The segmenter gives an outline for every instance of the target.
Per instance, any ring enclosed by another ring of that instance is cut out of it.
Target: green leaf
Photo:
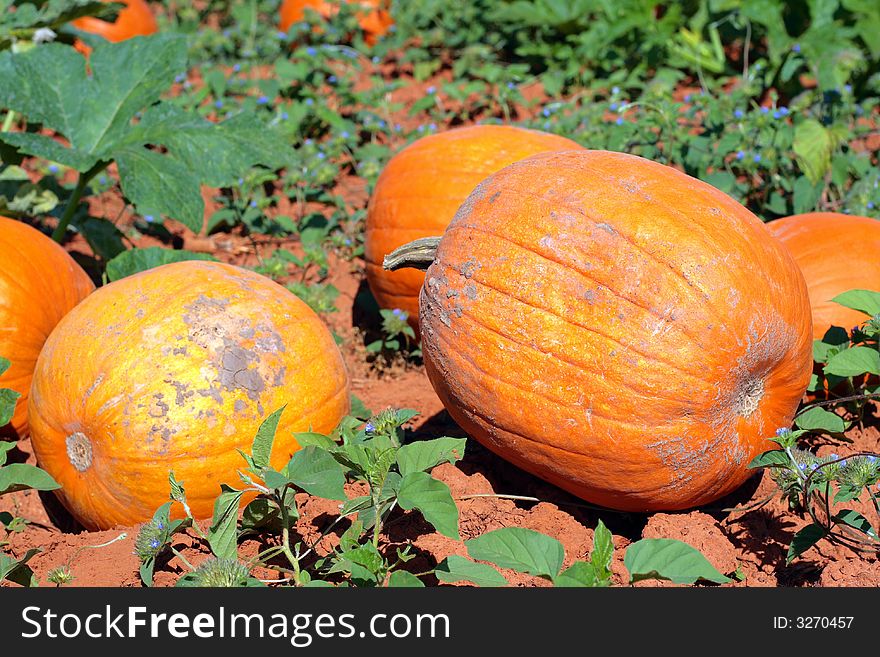
[[[813,523],[798,531],[793,537],[786,558],[786,564],[790,564],[793,560],[814,545],[827,534],[823,526]]]
[[[399,570],[391,573],[388,580],[388,587],[399,588],[424,588],[424,583],[417,577],[407,571]]]
[[[716,570],[703,554],[688,544],[675,539],[643,539],[632,544],[627,548],[624,559],[625,566],[629,572],[631,583],[646,579],[664,579],[680,584],[692,584],[698,580],[703,579],[717,583],[724,583],[732,581]]]
[[[490,562],[502,568],[508,568],[549,579],[554,578],[560,571],[564,558],[564,549],[559,541],[542,533],[529,529],[517,527],[507,527],[488,532],[478,537],[465,542],[468,553],[473,559]]]
[[[790,459],[784,450],[770,450],[755,457],[747,466],[750,469],[765,467],[789,467],[790,463]]]
[[[419,472],[428,471],[437,465],[445,462],[454,463],[463,457],[466,443],[466,439],[460,439],[444,437],[435,439],[415,442],[404,445],[397,451],[397,462],[401,474],[406,475],[412,472]]]
[[[257,470],[264,468],[269,467],[271,454],[278,425],[282,414],[287,405],[285,405],[275,411],[262,422],[252,443],[251,455],[253,460],[254,466]]]
[[[108,280],[112,282],[140,272],[174,262],[197,260],[208,261],[217,261],[214,257],[208,254],[190,252],[183,250],[175,250],[156,246],[158,247],[134,248],[123,252],[107,263],[106,271]]]
[[[806,119],[796,126],[793,147],[799,166],[811,183],[816,184],[821,180],[830,167],[833,142],[830,134],[822,124],[813,119]]]
[[[869,316],[873,316],[880,313],[880,292],[861,289],[856,289],[845,292],[834,297],[831,301],[851,309],[865,313]]]
[[[595,567],[598,575],[603,576],[610,572],[610,567],[613,557],[614,546],[613,543],[613,537],[611,533],[600,519],[594,532],[593,547],[590,560]]]
[[[10,389],[0,388],[0,427],[4,426],[10,422],[14,413],[15,407],[19,398],[21,397],[20,393],[14,391]]]
[[[225,484],[221,484],[221,493],[215,501],[212,526],[208,529],[208,538],[211,549],[216,557],[233,559],[237,557],[237,526],[239,505],[243,492],[232,488]]]
[[[594,587],[601,586],[601,579],[598,575],[596,566],[591,562],[582,561],[578,561],[553,579],[554,586],[561,587]]]
[[[477,563],[459,555],[451,555],[436,566],[434,573],[438,580],[442,582],[451,583],[462,581],[467,581],[482,587],[501,587],[508,586],[509,582],[494,568],[486,564]]]
[[[0,375],[4,374],[8,370],[12,363],[6,358],[0,356]]]
[[[817,406],[812,408],[795,417],[795,423],[800,429],[809,430],[821,430],[833,433],[843,433],[849,425],[843,418],[832,412],[826,410]]]
[[[60,485],[45,471],[33,465],[17,463],[0,467],[0,495],[26,489],[45,491],[59,489]]]
[[[860,531],[872,538],[877,538],[877,534],[868,520],[861,514],[853,510],[846,509],[841,511],[833,516],[836,521],[842,523]]]
[[[145,586],[149,587],[153,587],[153,576],[155,565],[155,558],[151,557],[146,561],[142,562],[139,568],[139,574]]]
[[[856,376],[868,373],[873,374],[880,374],[880,352],[873,348],[864,346],[857,346],[845,350],[831,357],[824,367],[824,373],[844,377]]]
[[[36,586],[36,579],[30,567],[26,565],[31,558],[42,551],[40,548],[30,548],[22,559],[16,560],[4,554],[0,554],[0,582],[4,579],[25,587]]]
[[[0,466],[3,466],[6,462],[7,458],[7,453],[16,447],[18,445],[14,442],[0,441]]]
[[[309,493],[315,496],[331,500],[347,500],[344,489],[345,478],[343,469],[330,453],[313,445],[301,449],[295,453],[287,465],[284,472],[290,482]]]
[[[458,528],[458,509],[446,484],[423,472],[411,472],[403,477],[398,492],[398,502],[401,508],[408,510],[415,508],[419,510],[427,521],[440,533],[453,539],[460,540]]]
[[[337,446],[336,442],[331,438],[322,434],[311,432],[293,433],[293,435],[302,448],[313,446],[329,451],[333,451]]]
[[[199,233],[203,228],[204,201],[200,193],[199,179],[193,170],[165,155],[139,147],[132,147],[115,152],[121,187],[124,194],[138,208],[148,207],[182,223],[194,232]]]

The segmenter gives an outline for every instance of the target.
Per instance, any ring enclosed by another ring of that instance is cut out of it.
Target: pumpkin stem
[[[383,266],[385,270],[394,271],[405,268],[414,268],[424,271],[428,269],[435,257],[441,238],[437,236],[417,239],[396,249],[384,257]]]

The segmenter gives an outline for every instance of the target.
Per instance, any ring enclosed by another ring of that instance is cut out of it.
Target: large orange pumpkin
[[[85,32],[96,34],[111,42],[118,42],[137,36],[154,34],[158,29],[157,22],[146,0],[101,0],[105,2],[119,2],[126,5],[119,13],[115,21],[111,22],[92,17],[84,17],[71,22],[72,26]]]
[[[94,290],[94,286],[86,273],[61,246],[37,230],[19,221],[0,216],[0,356],[12,361],[10,367],[0,379],[0,387],[13,389],[22,395],[17,404],[10,426],[14,437],[23,437],[27,432],[27,400],[35,364],[44,343],[55,326],[73,307]]]
[[[852,289],[866,289],[880,291],[880,221],[866,217],[827,212],[796,215],[770,222],[767,226],[771,233],[786,246],[799,266],[807,283],[812,309],[813,337],[820,340],[832,325],[849,329],[862,323],[866,318],[864,314],[844,307],[831,301],[835,296]]]
[[[195,517],[209,517],[221,483],[240,484],[236,471],[246,466],[237,449],[249,452],[255,434],[264,417],[284,405],[271,462],[281,468],[299,448],[292,431],[331,431],[349,408],[348,378],[341,355],[325,325],[310,308],[282,286],[258,274],[227,264],[192,261],[166,265],[125,278],[99,289],[69,314],[49,337],[37,363],[30,398],[32,443],[38,461],[62,486],[57,494],[71,513],[89,530],[146,521],[168,496],[168,476],[170,469],[183,482]]]
[[[358,14],[359,23],[365,34],[365,41],[369,44],[374,44],[378,37],[383,36],[394,22],[387,9],[387,0],[344,0],[349,4],[357,4],[365,9]],[[304,20],[306,8],[310,8],[320,14],[323,18],[328,19],[338,12],[339,0],[334,1],[324,0],[283,0],[279,11],[280,15],[280,29],[286,33],[294,23]]]
[[[509,461],[591,502],[626,511],[675,510],[708,503],[735,489],[749,477],[749,460],[773,445],[768,440],[779,427],[788,427],[809,380],[812,365],[809,302],[805,281],[792,258],[748,210],[721,192],[674,169],[630,155],[600,151],[567,151],[536,155],[505,168],[480,184],[464,203],[443,236],[421,292],[420,313],[423,352],[428,376],[449,413],[468,433]]]
[[[365,234],[365,259],[368,284],[381,307],[399,308],[407,312],[415,329],[418,323],[418,297],[424,278],[424,273],[411,269],[388,271],[383,269],[383,257],[413,239],[442,234],[463,201],[483,179],[502,168],[526,157],[542,152],[581,148],[576,142],[556,135],[512,126],[480,125],[455,129],[422,138],[411,144],[393,157],[382,171],[369,203]]]

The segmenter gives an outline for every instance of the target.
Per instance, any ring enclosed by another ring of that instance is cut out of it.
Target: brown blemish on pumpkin
[[[463,264],[460,271],[461,275],[465,277],[466,279],[470,279],[473,275],[481,266],[473,256],[468,261]]]
[[[163,401],[164,394],[160,392],[153,395],[155,400],[151,405],[148,411],[149,417],[158,418],[165,417],[167,414],[169,409],[169,405]]]
[[[75,432],[67,437],[65,441],[67,455],[70,462],[77,471],[84,472],[91,467],[93,460],[93,453],[92,444],[89,438],[84,434],[80,432]]]
[[[500,190],[498,191],[497,191],[489,197],[488,201],[490,204],[494,204],[497,199],[501,194],[501,190]]]

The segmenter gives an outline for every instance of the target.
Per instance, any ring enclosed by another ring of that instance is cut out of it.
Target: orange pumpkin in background
[[[576,142],[557,135],[513,126],[478,125],[454,129],[421,138],[408,146],[393,157],[382,171],[369,202],[365,232],[366,275],[370,288],[382,308],[406,310],[412,327],[418,328],[418,297],[425,276],[422,272],[412,269],[389,271],[383,269],[383,258],[393,250],[415,239],[442,234],[462,203],[479,183],[491,174],[514,162],[541,152],[582,148]]]
[[[359,23],[365,34],[365,41],[373,46],[379,37],[383,36],[394,23],[387,8],[388,4],[387,0],[344,0],[348,4],[357,4],[364,8],[358,15]],[[305,13],[307,8],[314,10],[327,20],[339,11],[339,1],[317,0],[283,0],[279,11],[280,15],[280,29],[286,33],[294,23],[305,20]]]
[[[832,325],[848,330],[862,323],[867,318],[864,314],[830,301],[836,296],[852,289],[880,290],[880,221],[867,217],[827,212],[818,212],[791,216],[765,224],[771,233],[787,247],[802,271],[808,287],[811,302],[814,339],[821,339]]]
[[[19,221],[0,216],[0,355],[11,362],[10,368],[0,377],[0,388],[9,388],[23,395],[18,401],[9,427],[4,429],[7,434],[11,428],[13,437],[22,437],[27,434],[27,404],[31,381],[36,361],[45,341],[57,324],[69,311],[94,290],[94,285],[86,273],[61,246],[39,231]]]
[[[330,432],[349,409],[348,377],[340,353],[327,327],[305,303],[270,279],[235,266],[212,262],[192,261],[161,266],[117,281],[97,290],[62,321],[51,334],[37,362],[29,403],[32,445],[39,464],[63,486],[57,494],[70,513],[89,530],[147,521],[167,496],[170,469],[186,488],[189,504],[196,517],[209,517],[221,483],[240,484],[237,471],[247,466],[237,450],[248,452],[259,426],[270,413],[287,404],[280,420],[270,463],[281,469],[299,448],[292,432]]]
[[[158,31],[158,26],[155,18],[146,0],[101,0],[105,2],[119,2],[126,5],[118,14],[116,21],[112,22],[93,17],[84,17],[71,22],[72,26],[85,32],[96,34],[111,42],[119,42],[136,36],[149,35]],[[77,48],[82,51],[90,49],[81,43]]]
[[[640,512],[683,509],[709,503],[734,490],[750,476],[749,461],[774,445],[768,440],[779,427],[789,427],[810,378],[812,364],[809,298],[802,274],[786,249],[770,236],[759,219],[727,195],[672,168],[627,154],[584,150],[538,154],[507,167],[482,182],[465,201],[441,239],[421,292],[420,320],[425,367],[434,388],[455,421],[473,437],[510,462],[593,503],[620,510]]]

